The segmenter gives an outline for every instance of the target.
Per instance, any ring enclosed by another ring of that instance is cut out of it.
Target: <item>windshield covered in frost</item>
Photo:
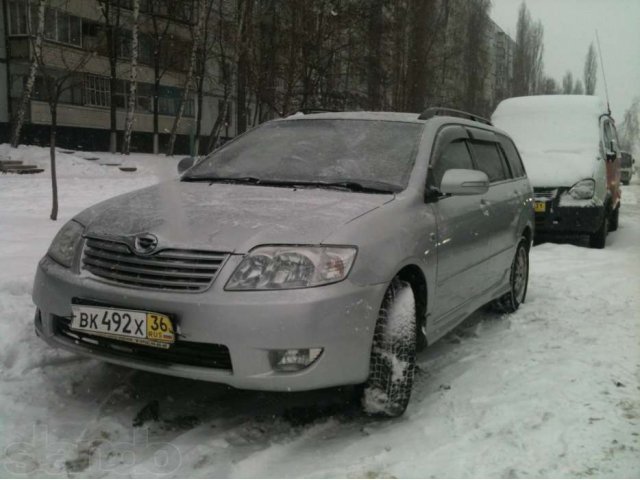
[[[326,119],[307,119],[272,122],[259,127],[219,149],[189,171],[182,180],[244,180],[256,183],[311,184],[343,184],[347,186],[355,184],[364,188],[376,188],[382,191],[397,192],[407,187],[423,125],[416,123],[385,121]]]

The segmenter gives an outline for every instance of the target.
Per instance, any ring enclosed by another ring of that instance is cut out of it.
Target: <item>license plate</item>
[[[538,213],[544,213],[546,210],[546,202],[536,201],[534,203],[534,211]]]
[[[158,313],[152,312],[99,307],[78,305],[72,305],[73,315],[71,325],[72,330],[87,332],[97,335],[137,344],[146,345],[165,349],[175,342],[175,335],[172,323],[168,316]]]

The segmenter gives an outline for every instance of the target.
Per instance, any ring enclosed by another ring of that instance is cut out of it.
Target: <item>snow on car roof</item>
[[[559,114],[566,113],[599,116],[609,112],[604,101],[600,98],[596,96],[580,95],[537,95],[535,96],[516,97],[504,100],[498,106],[492,117],[494,118],[510,115],[531,114],[536,113]]]

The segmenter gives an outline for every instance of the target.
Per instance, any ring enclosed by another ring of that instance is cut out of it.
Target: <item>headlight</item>
[[[356,249],[352,247],[328,247],[266,246],[256,248],[247,255],[236,269],[226,285],[225,290],[273,290],[302,288],[319,286],[338,282],[346,278],[353,264],[356,254]]]
[[[73,220],[66,223],[60,230],[55,237],[48,251],[48,255],[57,262],[64,266],[71,268],[76,251],[82,238],[83,226]]]
[[[567,193],[574,199],[578,200],[583,199],[590,199],[594,196],[595,190],[595,181],[592,179],[586,179],[578,182],[574,185],[571,188]]]

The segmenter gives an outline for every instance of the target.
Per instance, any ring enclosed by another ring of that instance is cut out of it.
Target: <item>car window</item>
[[[473,169],[473,163],[467,146],[465,140],[461,140],[451,143],[445,147],[442,153],[437,159],[431,170],[431,178],[430,185],[439,187],[443,176],[446,171],[452,169]]]
[[[511,171],[514,178],[519,178],[525,176],[526,172],[520,156],[515,145],[512,140],[507,137],[499,136],[500,144],[508,162]]]
[[[485,172],[492,183],[509,178],[509,174],[504,160],[498,151],[497,145],[494,143],[473,141],[472,146],[478,170]]]

